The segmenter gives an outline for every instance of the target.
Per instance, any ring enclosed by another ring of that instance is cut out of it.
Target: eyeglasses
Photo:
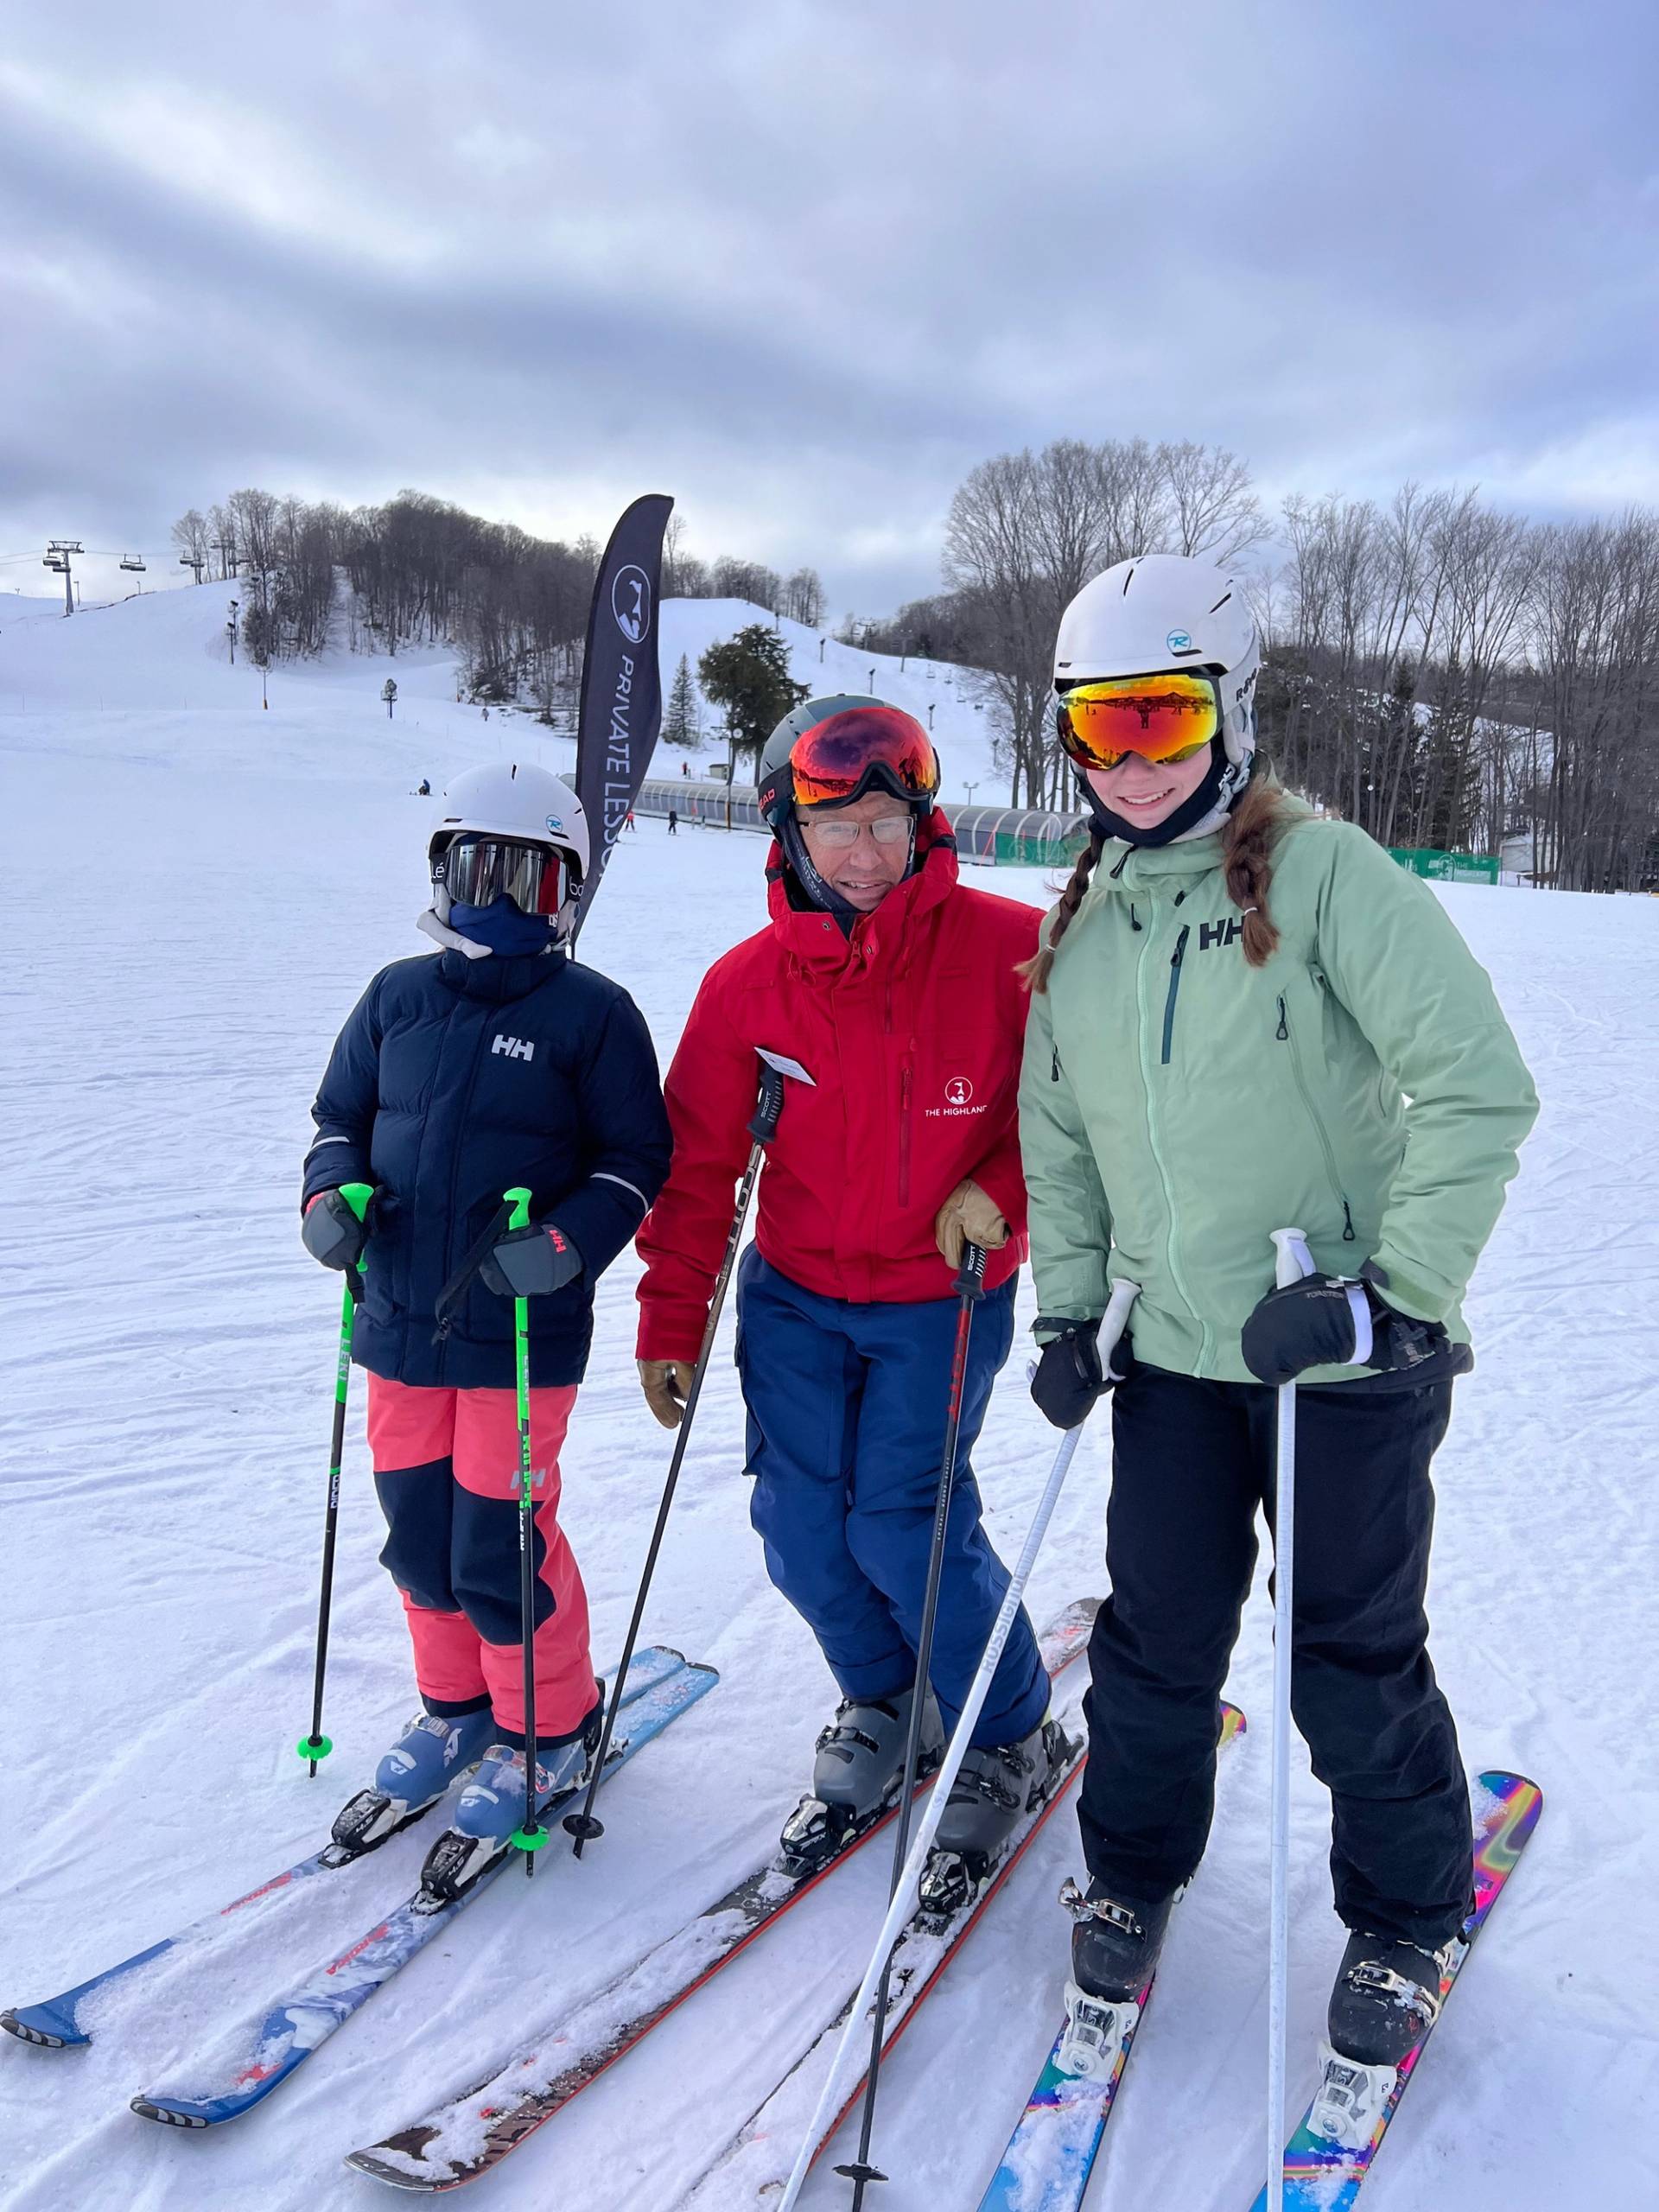
[[[1221,698],[1216,679],[1194,671],[1172,672],[1077,684],[1060,696],[1057,710],[1059,741],[1070,757],[1085,769],[1110,770],[1132,753],[1158,764],[1190,760],[1214,740],[1221,728]]]
[[[906,799],[931,799],[938,790],[940,776],[938,757],[927,734],[912,716],[895,708],[851,708],[830,715],[804,733],[793,745],[789,761],[796,804],[803,808],[853,799],[874,779]]]
[[[909,838],[912,824],[908,816],[887,816],[862,824],[830,817],[820,820],[808,814],[802,817],[802,827],[818,842],[828,849],[849,849],[855,844],[861,830],[867,830],[877,846],[892,846]]]
[[[435,862],[434,880],[444,883],[452,902],[486,908],[504,893],[526,915],[556,916],[562,902],[563,872],[558,852],[551,847],[518,841],[461,834],[454,837]]]

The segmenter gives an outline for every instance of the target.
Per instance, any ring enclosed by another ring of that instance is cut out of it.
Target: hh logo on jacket
[[[494,1038],[491,1047],[492,1054],[504,1054],[510,1058],[516,1058],[529,1062],[533,1059],[534,1042],[498,1033]]]

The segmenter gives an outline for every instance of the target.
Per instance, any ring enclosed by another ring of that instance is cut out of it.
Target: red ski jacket
[[[1027,1201],[1019,1149],[1016,1103],[1028,995],[1014,968],[1035,951],[1040,916],[1035,907],[961,886],[950,824],[937,810],[921,827],[922,866],[845,937],[834,919],[790,906],[781,848],[774,843],[768,863],[770,925],[724,955],[703,978],[664,1087],[675,1148],[669,1178],[636,1239],[647,1269],[640,1284],[639,1358],[695,1360],[749,1146],[761,1046],[800,1062],[814,1086],[788,1081],[779,1128],[760,1178],[756,1241],[766,1260],[806,1290],[853,1302],[912,1303],[949,1297],[953,1276],[934,1245],[935,1215],[959,1182],[971,1176],[996,1203],[1014,1234],[988,1263],[988,1287],[1007,1281],[1025,1257]]]

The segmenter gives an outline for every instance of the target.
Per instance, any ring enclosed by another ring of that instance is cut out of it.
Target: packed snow
[[[23,918],[0,991],[9,1164],[3,1444],[10,1573],[3,2004],[35,2001],[189,1923],[308,1852],[413,1706],[406,1646],[356,1416],[347,1462],[326,1724],[337,1749],[313,1782],[292,1749],[307,1723],[339,1289],[299,1247],[296,1185],[315,1086],[336,1028],[378,964],[418,950],[428,815],[414,785],[518,747],[568,768],[570,747],[524,717],[458,705],[448,653],[352,658],[270,675],[227,662],[223,587],[201,586],[59,619],[0,615],[0,756]],[[1376,2212],[1497,2200],[1517,2210],[1649,2200],[1659,2064],[1649,1963],[1659,1946],[1643,1830],[1655,1782],[1656,1415],[1659,902],[1452,887],[1440,895],[1493,976],[1537,1078],[1544,1109],[1469,1306],[1479,1357],[1440,1460],[1433,1646],[1471,1767],[1516,1766],[1542,1784],[1546,1815],[1367,2185]],[[527,1885],[512,1870],[264,2107],[205,2136],[146,2126],[126,2103],[378,1918],[411,1885],[429,1839],[419,1827],[356,1868],[268,1900],[235,1946],[194,1945],[107,1997],[87,2051],[0,2048],[0,2201],[9,2212],[334,2212],[378,2200],[340,2160],[509,2059],[528,2029],[600,1991],[762,1858],[802,1785],[833,1690],[808,1632],[770,1589],[751,1533],[728,1318],[645,1628],[721,1669],[721,1686],[607,1788],[605,1840]],[[835,1876],[518,2152],[472,2201],[665,2212],[683,2202],[855,1986],[885,1904],[886,1852],[877,1846]],[[1227,1689],[1258,1725],[1225,1761],[1211,1853],[1179,1916],[1089,2203],[1244,2212],[1259,2182],[1264,2062],[1270,1612],[1262,1575]],[[1052,1900],[1077,1856],[1069,1809],[1052,1821],[893,2053],[876,2133],[885,2212],[971,2212],[1058,2025],[1068,1928]],[[642,821],[620,843],[582,951],[635,994],[667,1061],[703,969],[764,916],[760,841]],[[621,1639],[667,1457],[633,1377],[632,1260],[603,1281],[594,1358],[564,1455],[564,1497],[606,1667]],[[1298,1758],[1294,1830],[1292,2095],[1305,2093],[1341,1935],[1329,1905],[1324,1797]],[[1056,1440],[1025,1397],[1015,1355],[976,1456],[991,1529],[1015,1550]],[[1100,1585],[1105,1423],[1082,1449],[1031,1592],[1038,1618]],[[989,769],[982,721],[948,671],[877,664],[877,690],[935,706],[949,791]],[[719,601],[664,609],[664,675],[753,614]],[[801,632],[794,664],[863,688],[871,658]],[[849,2130],[820,2163],[804,2202],[842,2204]],[[1042,903],[1045,879],[1007,869],[977,880]]]

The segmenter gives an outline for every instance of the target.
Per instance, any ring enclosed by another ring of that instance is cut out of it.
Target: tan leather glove
[[[639,1360],[637,1363],[645,1398],[657,1421],[666,1428],[676,1429],[681,1425],[695,1370],[695,1363],[677,1360]]]
[[[952,1269],[960,1267],[964,1241],[969,1241],[988,1251],[1000,1249],[1009,1240],[1009,1225],[988,1195],[969,1178],[958,1185],[937,1215],[935,1228],[937,1248]]]

